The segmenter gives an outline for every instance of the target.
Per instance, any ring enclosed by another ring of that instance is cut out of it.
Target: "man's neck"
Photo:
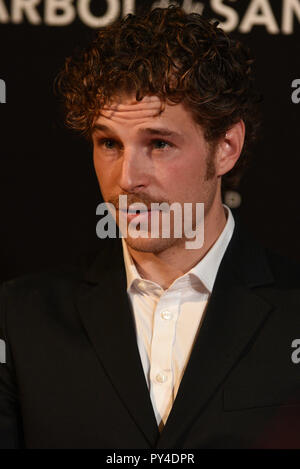
[[[177,278],[185,274],[203,258],[214,244],[222,232],[226,224],[226,215],[223,205],[217,213],[208,215],[204,220],[204,242],[201,248],[197,249],[186,249],[184,239],[179,242],[159,253],[143,252],[135,250],[127,245],[130,253],[135,263],[137,269],[141,277],[152,281],[160,285],[163,289],[167,289]]]

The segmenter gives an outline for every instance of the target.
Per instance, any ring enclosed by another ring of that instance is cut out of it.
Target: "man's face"
[[[170,205],[175,201],[183,207],[183,203],[192,203],[193,212],[197,202],[204,202],[205,218],[217,197],[218,179],[214,171],[214,152],[205,140],[202,128],[195,123],[191,115],[181,103],[174,105],[166,104],[163,113],[157,115],[161,103],[157,96],[147,96],[138,103],[134,97],[125,95],[103,109],[94,124],[93,139],[95,169],[104,201],[115,205],[118,224],[120,216],[124,216],[128,225],[132,217],[119,211],[119,195],[127,195],[127,205],[142,202],[149,208],[153,202],[159,203],[166,202]],[[176,244],[181,246],[185,240],[174,237],[172,228],[170,238],[150,238],[151,223],[149,223],[149,238],[135,238],[128,235],[126,239],[129,246],[135,250],[147,252],[160,252]]]

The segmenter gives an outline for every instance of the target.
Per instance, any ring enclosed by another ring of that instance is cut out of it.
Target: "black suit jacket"
[[[158,431],[137,347],[133,317],[126,294],[126,276],[123,263],[121,240],[102,241],[100,254],[84,274],[81,269],[26,277],[2,285],[0,317],[0,336],[6,343],[6,364],[0,364],[0,443],[2,447],[53,448],[263,448],[300,447],[300,365],[292,361],[292,341],[300,336],[300,268],[266,251],[245,232],[237,221],[235,231],[221,263],[206,314],[167,423],[161,435]]]

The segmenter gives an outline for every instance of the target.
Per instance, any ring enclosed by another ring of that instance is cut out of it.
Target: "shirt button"
[[[156,376],[156,381],[159,383],[165,383],[167,381],[167,377],[166,375],[162,373],[158,373]]]
[[[146,288],[146,283],[142,281],[141,280],[138,284],[138,288],[142,290],[145,290]]]
[[[169,311],[163,311],[161,314],[161,318],[165,320],[171,320],[173,316],[173,314]]]

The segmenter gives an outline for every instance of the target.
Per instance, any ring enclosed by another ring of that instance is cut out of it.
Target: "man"
[[[252,60],[241,44],[228,38],[220,28],[196,14],[187,14],[178,7],[156,9],[143,16],[130,16],[99,31],[94,42],[81,56],[67,59],[65,68],[58,77],[57,86],[64,97],[67,124],[92,140],[95,169],[104,201],[110,206],[121,231],[133,222],[145,228],[143,237],[129,230],[125,238],[101,240],[99,254],[86,269],[26,277],[4,284],[1,296],[1,338],[6,344],[6,358],[0,369],[0,430],[2,447],[54,448],[215,448],[300,447],[300,386],[297,347],[300,330],[300,310],[299,269],[265,250],[248,235],[222,200],[222,191],[238,182],[247,159],[247,148],[255,136],[257,124],[257,100],[252,84]],[[176,238],[175,229],[186,227],[184,216],[178,221],[172,213],[169,237],[162,236],[163,205],[154,204],[192,206],[191,221],[193,230],[204,227],[204,242],[187,249],[188,233]],[[159,217],[158,236],[150,236],[155,214]],[[197,219],[197,204],[204,204],[204,219]],[[144,204],[144,212],[137,215],[134,210],[140,202]],[[122,207],[120,196],[127,196],[127,209]]]

